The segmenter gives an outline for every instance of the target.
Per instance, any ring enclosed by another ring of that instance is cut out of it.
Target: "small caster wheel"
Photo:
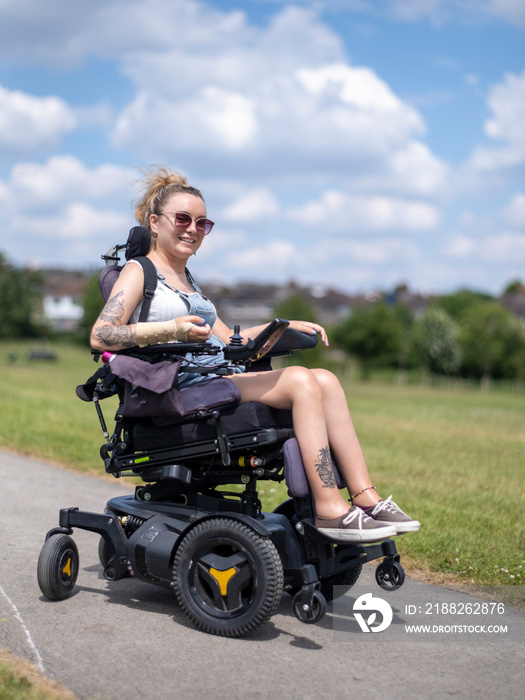
[[[310,605],[305,604],[300,591],[293,597],[293,607],[296,617],[302,622],[308,624],[313,624],[318,622],[324,615],[326,611],[326,600],[324,596],[321,592],[316,590],[313,594],[312,599],[312,604]]]
[[[392,568],[389,574],[385,572],[385,562],[381,562],[376,569],[375,575],[376,581],[381,588],[391,591],[401,587],[403,585],[405,578],[405,573],[403,568],[399,562],[395,561],[392,564]]]
[[[51,600],[61,600],[67,598],[73,591],[79,571],[79,559],[78,550],[75,542],[69,535],[61,534],[55,534],[47,539],[40,553],[37,568],[37,579],[42,593]]]

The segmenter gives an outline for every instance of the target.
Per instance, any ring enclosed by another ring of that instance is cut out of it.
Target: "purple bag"
[[[240,391],[231,380],[224,378],[214,378],[202,381],[188,387],[178,388],[178,375],[181,362],[164,361],[153,364],[134,358],[123,355],[113,355],[109,361],[110,369],[113,374],[126,380],[124,390],[123,417],[140,418],[150,417],[158,425],[167,425],[200,410],[239,403],[240,399]]]

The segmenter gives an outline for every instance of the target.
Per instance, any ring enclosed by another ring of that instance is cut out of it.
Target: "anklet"
[[[352,501],[357,497],[363,493],[369,490],[376,490],[376,488],[375,486],[371,486],[363,489],[357,493],[353,495],[349,496]]]

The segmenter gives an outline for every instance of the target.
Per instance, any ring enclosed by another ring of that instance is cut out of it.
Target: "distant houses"
[[[371,292],[367,294],[351,295],[329,287],[305,287],[292,282],[282,285],[241,282],[229,287],[211,283],[202,285],[203,290],[213,301],[217,307],[219,316],[231,327],[236,324],[247,327],[261,324],[271,319],[278,304],[291,296],[299,295],[313,308],[319,322],[326,326],[331,326],[352,313],[352,309],[369,305],[383,299],[387,304],[401,303],[408,307],[416,318],[422,315],[429,304],[435,297],[412,292],[405,284],[398,285],[391,293]],[[56,332],[74,332],[83,316],[82,300],[90,274],[72,270],[48,269],[42,271],[44,279],[44,288],[42,304],[44,322]],[[501,297],[500,303],[521,318],[525,325],[525,288],[520,288]]]
[[[82,299],[90,275],[77,271],[58,269],[47,269],[42,271],[44,282],[43,289],[42,312],[44,324],[57,332],[71,332],[75,331],[82,319],[83,315]]]
[[[525,328],[525,287],[521,286],[515,291],[509,292],[501,297],[499,300],[502,305],[510,311],[520,318],[522,324]]]

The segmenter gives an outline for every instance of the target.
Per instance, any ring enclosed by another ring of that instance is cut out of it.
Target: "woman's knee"
[[[301,393],[307,394],[310,399],[315,397],[315,395],[321,395],[321,389],[320,384],[313,371],[301,366],[289,366],[284,371],[284,375],[288,384],[291,386],[294,394]]]
[[[315,377],[317,381],[323,390],[333,390],[336,388],[342,388],[340,384],[339,380],[336,375],[329,371],[321,368],[311,370],[311,372]]]

